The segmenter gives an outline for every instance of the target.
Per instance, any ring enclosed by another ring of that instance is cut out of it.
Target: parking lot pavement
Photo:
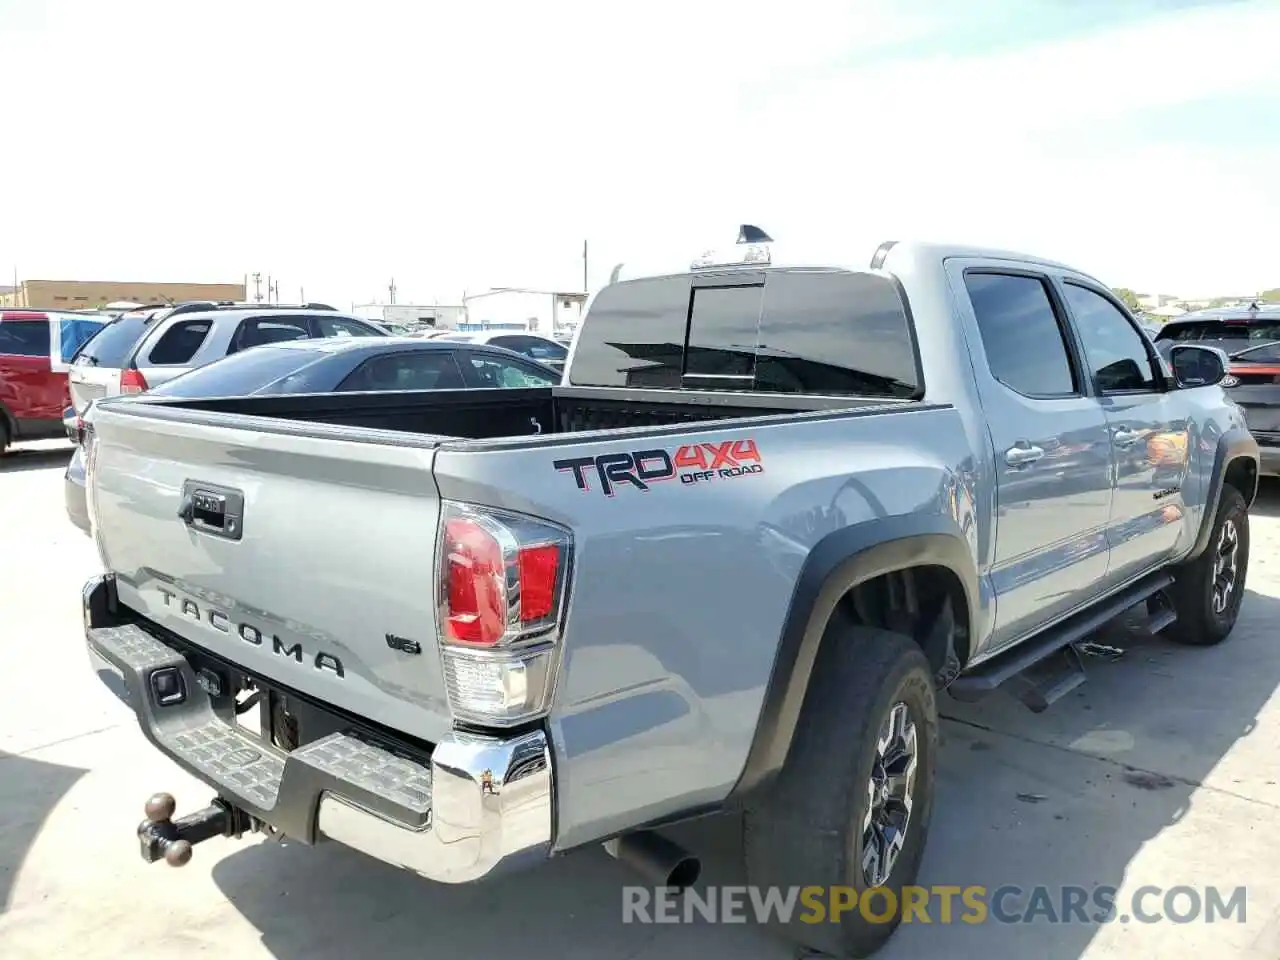
[[[170,789],[183,810],[205,805],[210,791],[181,773],[146,745],[127,711],[99,687],[86,668],[79,633],[78,586],[97,569],[92,545],[64,519],[60,489],[67,448],[52,444],[11,454],[0,465],[0,637],[4,652],[0,701],[0,957],[227,957],[328,958],[516,955],[531,958],[784,958],[792,953],[745,925],[623,925],[619,888],[633,876],[596,848],[484,887],[437,887],[333,845],[312,849],[257,840],[208,842],[183,871],[142,864],[133,831],[151,791]],[[940,790],[922,883],[1045,886],[1110,884],[1121,888],[1117,904],[1142,885],[1248,887],[1246,922],[1003,924],[912,924],[902,928],[881,957],[1196,958],[1270,960],[1280,957],[1280,706],[1273,695],[1280,677],[1280,553],[1280,488],[1270,487],[1254,511],[1249,595],[1234,637],[1217,650],[1185,649],[1117,629],[1107,636],[1125,655],[1089,659],[1090,683],[1042,716],[1000,698],[969,708],[944,698]],[[738,879],[736,823],[721,819],[683,826],[676,832],[708,857],[706,882],[724,884]]]

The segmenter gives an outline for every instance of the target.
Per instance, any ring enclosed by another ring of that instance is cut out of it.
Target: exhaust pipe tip
[[[691,856],[686,856],[674,865],[668,874],[666,882],[667,887],[682,890],[694,886],[700,877],[701,869],[701,864],[698,858]]]
[[[694,885],[700,877],[701,869],[700,859],[678,844],[652,831],[643,830],[627,834],[606,842],[603,846],[611,856],[631,867],[656,886],[683,890]]]

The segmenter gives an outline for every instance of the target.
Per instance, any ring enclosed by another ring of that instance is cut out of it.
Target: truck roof
[[[861,271],[881,268],[901,272],[935,265],[948,259],[969,258],[1011,261],[1039,267],[1069,271],[1099,282],[1092,276],[1068,264],[1031,254],[998,248],[920,240],[885,241],[877,247],[868,260],[836,262],[786,258],[784,249],[782,257],[773,256],[768,263],[744,263],[698,269],[692,267],[693,257],[685,257],[683,263],[677,260],[649,269],[630,269],[625,262],[615,266],[611,282],[676,275],[694,272],[775,269],[795,269]],[[781,245],[773,244],[775,251]]]

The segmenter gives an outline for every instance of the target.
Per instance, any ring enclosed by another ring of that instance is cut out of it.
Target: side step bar
[[[1139,603],[1147,602],[1149,615],[1146,627],[1154,633],[1165,628],[1176,619],[1176,614],[1165,593],[1175,580],[1170,573],[1160,572],[1138,581],[1104,601],[985,661],[959,677],[947,689],[954,699],[970,702],[977,701],[1004,685],[1034,712],[1041,712],[1086,680],[1082,661],[1074,645]]]

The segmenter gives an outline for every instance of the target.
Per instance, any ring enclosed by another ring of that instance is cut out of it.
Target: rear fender
[[[876,519],[833,532],[819,541],[809,553],[796,583],[746,763],[730,795],[730,802],[766,784],[783,767],[793,738],[822,637],[838,602],[854,587],[890,572],[921,566],[943,566],[956,574],[966,594],[969,637],[976,636],[976,617],[979,606],[979,581],[975,561],[961,531],[951,518],[937,515],[909,515]]]

